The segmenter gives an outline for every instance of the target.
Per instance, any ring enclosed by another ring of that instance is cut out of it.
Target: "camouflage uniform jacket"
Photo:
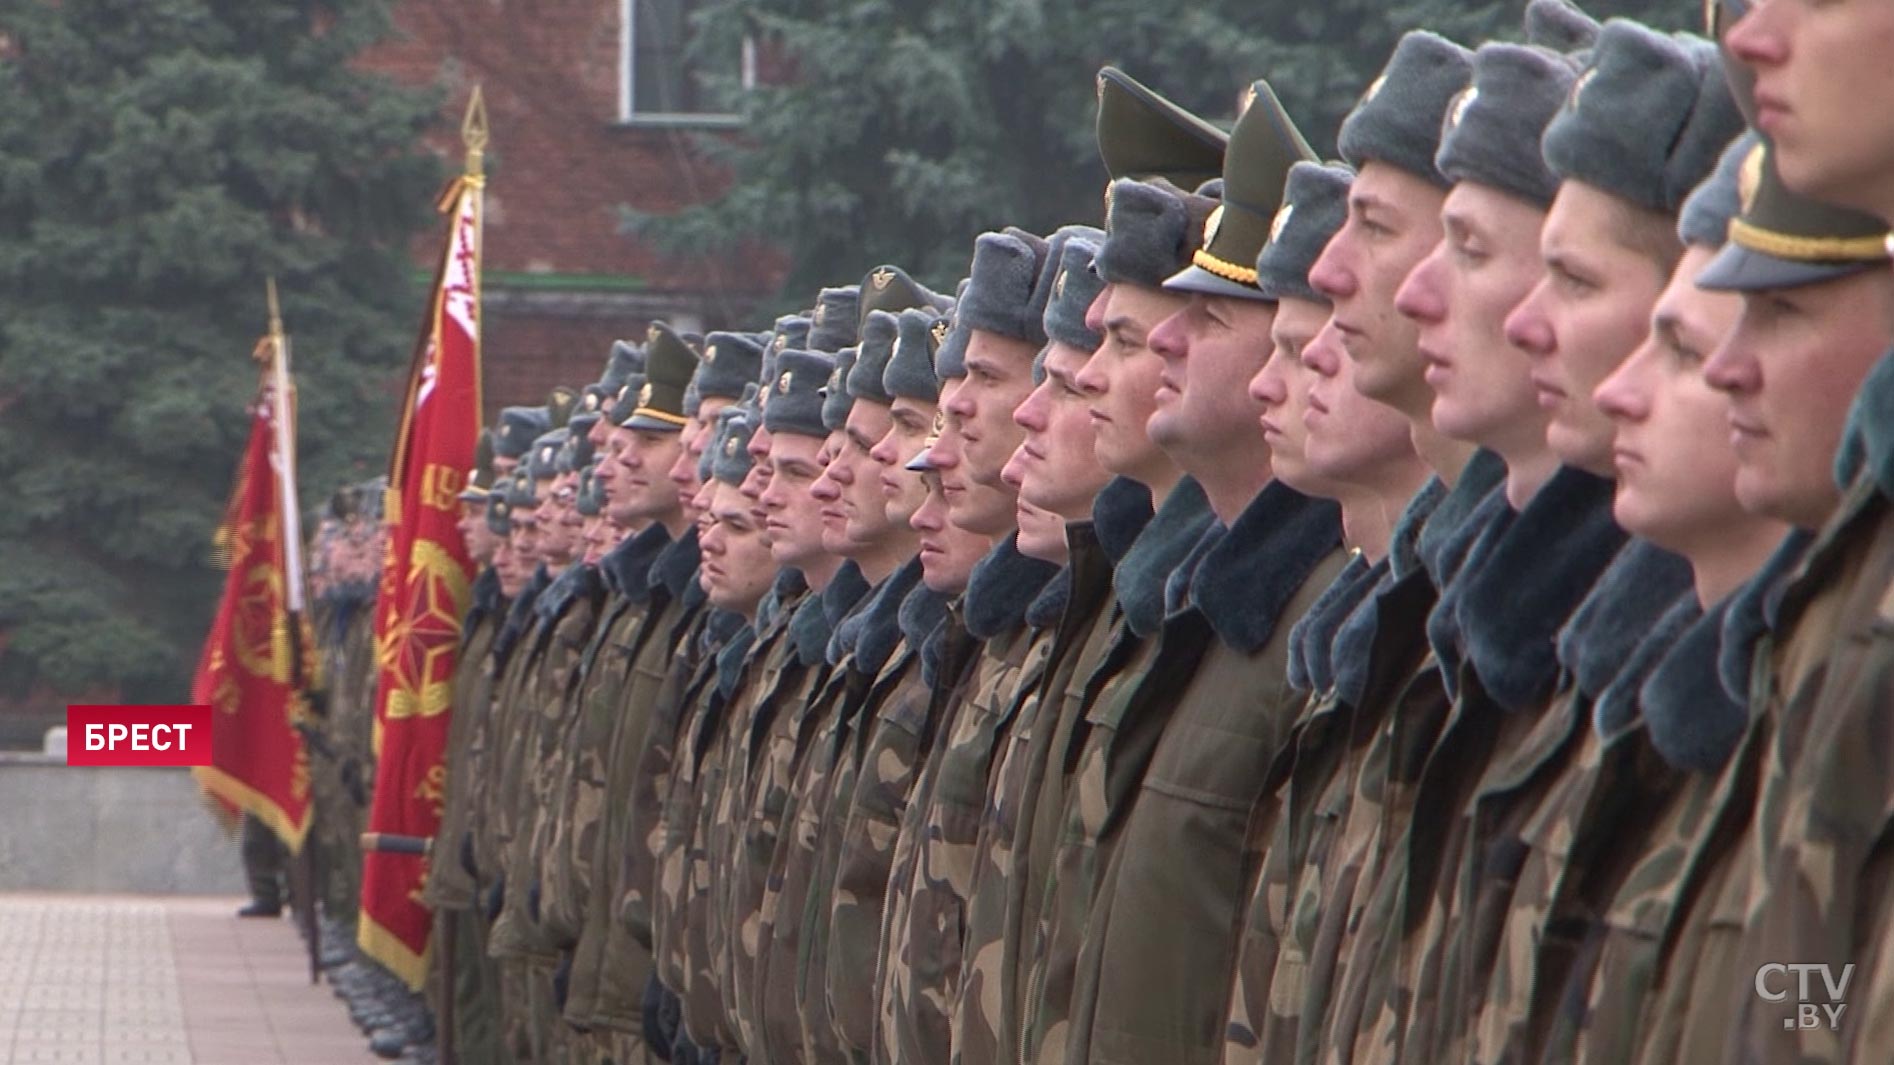
[[[1756,876],[1741,892],[1742,938],[1736,971],[1753,973],[1769,963],[1825,963],[1838,982],[1846,964],[1857,965],[1851,989],[1838,995],[1812,979],[1808,1000],[1831,1006],[1846,1003],[1838,1030],[1824,1022],[1812,1028],[1788,1028],[1796,999],[1793,976],[1774,978],[1777,990],[1790,985],[1790,999],[1772,1003],[1755,994],[1740,996],[1740,1061],[1840,1061],[1851,1043],[1854,1060],[1884,1060],[1890,1044],[1878,1041],[1890,1027],[1887,975],[1870,969],[1878,952],[1885,970],[1890,824],[1894,824],[1894,775],[1886,761],[1889,711],[1894,701],[1894,511],[1888,491],[1892,461],[1878,451],[1887,427],[1868,425],[1868,466],[1786,586],[1769,655],[1759,657],[1751,704],[1780,705],[1781,728],[1766,761],[1756,831],[1747,861]],[[1861,395],[1864,404],[1880,392],[1873,377]],[[1894,370],[1894,358],[1884,358],[1876,377]]]
[[[1347,768],[1349,794],[1343,799],[1330,792],[1324,807],[1346,811],[1346,820],[1334,844],[1337,876],[1353,881],[1344,906],[1339,898],[1312,935],[1332,961],[1332,977],[1322,989],[1308,979],[1301,1007],[1284,1006],[1298,1015],[1295,1046],[1313,1048],[1326,1060],[1392,1061],[1401,1033],[1378,1008],[1389,992],[1395,939],[1388,934],[1397,918],[1407,859],[1407,830],[1413,818],[1419,779],[1452,704],[1439,655],[1459,661],[1456,632],[1436,626],[1469,550],[1504,508],[1505,463],[1487,451],[1472,458],[1455,485],[1423,519],[1414,551],[1423,569],[1396,576],[1341,628],[1334,654],[1339,696],[1350,699],[1338,681],[1357,661],[1394,663],[1400,654],[1383,654],[1390,642],[1413,638],[1414,620],[1425,618],[1429,650],[1411,670],[1378,677],[1372,692],[1363,684],[1351,728],[1351,748],[1361,752]],[[1423,573],[1435,595],[1415,583]],[[1301,924],[1301,915],[1290,915],[1290,927]]]
[[[1125,821],[1111,881],[1100,888],[1100,910],[1109,914],[1095,964],[1080,979],[1095,980],[1089,1040],[1070,1045],[1069,1060],[1124,1063],[1153,1061],[1214,1063],[1220,1056],[1224,1018],[1238,942],[1236,935],[1260,855],[1250,844],[1250,817],[1263,796],[1261,787],[1305,701],[1287,681],[1290,623],[1305,614],[1344,565],[1339,507],[1276,483],[1268,484],[1229,526],[1209,533],[1182,597],[1159,638],[1166,663],[1184,647],[1195,665],[1174,675],[1160,663],[1147,680],[1173,707]],[[1150,986],[1152,973],[1172,974],[1159,994]]]
[[[702,1048],[717,1048],[722,1055],[735,1059],[742,1055],[730,1012],[723,996],[722,868],[718,857],[720,803],[750,722],[743,716],[749,708],[739,700],[742,676],[758,638],[753,625],[746,625],[720,647],[714,659],[711,701],[721,705],[710,714],[709,731],[698,770],[690,836],[686,844],[685,901],[676,911],[683,920],[686,983],[680,990],[685,1027],[694,1044]],[[673,775],[674,789],[680,776]]]
[[[1110,564],[1091,522],[1067,524],[1069,562],[1028,610],[1028,624],[1035,629],[1035,645],[1027,650],[1029,661],[1038,655],[1040,643],[1049,643],[1038,681],[1022,688],[1011,734],[1001,749],[974,846],[972,887],[964,906],[962,969],[954,1001],[950,1045],[953,1059],[965,1065],[991,1065],[1016,1056],[1018,1044],[1018,971],[1021,939],[1019,922],[1029,896],[1029,818],[1049,780],[1063,777],[1046,766],[1055,733],[1069,736],[1072,719],[1064,710],[1078,699],[1066,696],[1080,667],[1083,647],[1108,616]]]
[[[1445,976],[1459,1011],[1441,1021],[1464,1046],[1455,1057],[1480,1061],[1514,1061],[1522,1054],[1535,978],[1534,949],[1545,939],[1555,891],[1571,888],[1558,905],[1598,904],[1602,881],[1622,870],[1595,851],[1603,841],[1592,824],[1570,822],[1572,816],[1622,816],[1624,798],[1652,799],[1662,795],[1675,775],[1644,762],[1639,780],[1614,782],[1615,795],[1593,796],[1601,771],[1614,776],[1639,763],[1625,757],[1636,745],[1615,746],[1608,761],[1593,718],[1621,721],[1636,711],[1638,687],[1696,609],[1691,570],[1685,561],[1644,541],[1633,541],[1619,554],[1558,638],[1563,675],[1559,693],[1521,744],[1499,753],[1470,810],[1474,841],[1455,875],[1455,972]],[[1548,958],[1547,973],[1561,962]],[[1574,834],[1561,836],[1561,823]]]
[[[552,811],[553,787],[559,778],[565,732],[571,716],[565,689],[590,639],[604,587],[596,567],[574,563],[534,603],[539,621],[517,697],[522,703],[520,742],[522,750],[517,790],[506,799],[510,826],[503,868],[509,890],[493,929],[488,952],[494,957],[523,956],[554,963],[559,947],[539,924],[538,856],[546,845],[547,822]]]
[[[880,671],[864,708],[865,727],[837,779],[838,794],[847,794],[846,804],[832,804],[833,824],[842,828],[834,851],[832,887],[815,915],[829,925],[820,970],[837,1038],[852,1062],[867,1062],[873,1053],[876,1003],[875,980],[883,917],[898,834],[916,781],[933,744],[941,701],[935,697],[935,683],[951,689],[959,678],[937,675],[942,665],[948,598],[922,585],[904,598],[898,617],[903,647]],[[971,656],[957,653],[952,664],[961,669]]]
[[[424,901],[436,909],[463,910],[474,907],[477,894],[470,863],[460,852],[478,776],[474,776],[476,738],[485,731],[491,711],[491,676],[487,664],[505,606],[496,573],[489,566],[476,581],[473,590],[473,604],[463,622],[462,638],[454,676],[452,710],[445,760],[447,774],[442,818],[436,837],[441,846],[430,861]]]
[[[827,960],[832,890],[864,738],[874,722],[872,703],[910,665],[919,652],[908,648],[899,623],[900,607],[920,581],[920,565],[916,558],[882,583],[863,607],[837,630],[837,641],[845,649],[826,698],[834,703],[800,772],[794,829],[782,839],[782,879],[766,981],[788,980],[794,988],[794,1006],[806,1061],[820,1063],[847,1062],[827,990]]]
[[[1406,1011],[1402,1053],[1411,1061],[1461,1060],[1470,1007],[1463,964],[1470,954],[1484,956],[1489,938],[1473,914],[1483,889],[1508,892],[1519,823],[1531,804],[1523,802],[1516,782],[1541,768],[1558,769],[1573,750],[1573,714],[1545,725],[1558,680],[1557,638],[1625,546],[1628,537],[1612,518],[1613,481],[1563,466],[1509,522],[1496,523],[1473,548],[1457,586],[1457,624],[1466,651],[1458,697],[1416,793],[1400,930],[1399,983],[1383,1011]],[[1660,554],[1639,580],[1673,595],[1687,578],[1676,558]],[[1469,948],[1468,935],[1482,940]]]
[[[1599,846],[1601,877],[1618,883],[1589,914],[1565,897],[1585,894],[1569,867],[1555,897],[1549,921],[1560,922],[1541,948],[1548,960],[1539,966],[1528,1019],[1528,1045],[1543,1045],[1544,1061],[1638,1061],[1641,1046],[1656,1046],[1674,1020],[1659,1010],[1659,1002],[1687,991],[1706,927],[1696,917],[1711,912],[1751,820],[1760,757],[1774,728],[1768,716],[1750,716],[1743,702],[1725,691],[1717,662],[1726,647],[1743,642],[1725,634],[1741,631],[1740,617],[1760,617],[1761,591],[1774,582],[1773,564],[1734,597],[1689,625],[1668,649],[1640,690],[1641,727],[1606,745],[1608,751],[1624,742],[1646,743],[1676,779],[1669,789],[1613,825],[1608,815],[1591,829],[1611,836]]]
[[[763,999],[759,987],[766,932],[762,914],[771,862],[780,840],[794,770],[813,737],[815,694],[829,677],[825,650],[831,633],[824,595],[810,593],[787,610],[787,632],[775,655],[766,658],[752,683],[756,702],[773,708],[766,730],[757,737],[727,868],[727,890],[725,998],[746,1055],[757,1060],[775,1060],[763,1050]],[[838,572],[828,587],[842,580],[860,581],[858,569],[845,578]]]
[[[661,526],[655,538],[644,541],[645,552],[629,564],[617,551],[601,560],[598,568],[608,594],[587,643],[566,682],[566,695],[570,708],[561,742],[558,778],[550,783],[551,798],[544,834],[546,844],[537,854],[541,920],[551,938],[568,947],[576,943],[585,914],[576,881],[582,864],[589,879],[591,854],[579,855],[573,837],[581,831],[595,833],[600,812],[597,791],[589,787],[581,800],[580,781],[600,781],[616,718],[613,703],[624,685],[630,662],[624,657],[604,654],[606,647],[630,638],[644,617],[644,601],[635,601],[621,591],[627,576],[641,584],[645,574],[623,572],[629,569],[646,569],[665,541]]]
[[[777,593],[759,614],[759,631],[734,697],[727,769],[719,792],[711,842],[711,880],[717,889],[713,928],[719,933],[713,945],[720,994],[737,1047],[748,1057],[756,1054],[740,1008],[748,1003],[747,986],[739,1003],[738,955],[751,956],[740,948],[746,906],[752,909],[760,900],[760,881],[753,896],[741,881],[744,840],[748,833],[757,771],[763,752],[771,745],[781,722],[795,720],[798,707],[786,704],[783,697],[803,675],[790,629],[798,610],[813,601],[798,571],[784,570],[778,580]]]
[[[946,695],[947,709],[935,711],[943,729],[903,823],[897,850],[912,851],[891,879],[876,983],[882,1060],[946,1065],[951,1047],[951,1008],[958,994],[966,904],[976,875],[975,850],[997,758],[1025,704],[1033,699],[1051,649],[1050,630],[1030,623],[1028,613],[1058,567],[1022,556],[1010,536],[977,565],[948,641],[951,655],[965,642],[978,657],[969,671],[943,665],[942,676],[964,675],[965,680]]]
[[[1170,680],[1186,677],[1196,664],[1182,650],[1162,661],[1158,636],[1165,615],[1165,585],[1202,538],[1214,519],[1200,485],[1186,477],[1170,494],[1114,572],[1120,612],[1106,638],[1109,648],[1101,665],[1085,682],[1083,714],[1071,738],[1077,754],[1061,813],[1058,832],[1051,837],[1050,871],[1040,905],[1022,1023],[1022,1065],[1049,1065],[1066,1061],[1068,1038],[1083,1022],[1074,1002],[1084,949],[1102,941],[1102,916],[1093,911],[1129,803],[1133,799],[1169,712],[1169,701],[1150,675],[1161,660]],[[1070,750],[1054,757],[1072,759]]]
[[[598,878],[588,910],[588,924],[603,922],[593,1020],[615,1031],[643,1032],[643,998],[653,966],[651,931],[651,888],[655,881],[656,824],[660,811],[657,796],[668,776],[682,694],[682,680],[673,680],[679,657],[688,658],[687,644],[705,614],[705,601],[696,582],[697,554],[695,528],[665,546],[650,569],[645,621],[623,652],[631,661],[627,681],[616,703],[619,721],[604,787],[605,821],[599,834],[594,867]]]
[[[849,562],[841,567],[820,594],[806,599],[791,622],[791,639],[797,644],[794,665],[783,673],[772,698],[781,706],[759,758],[737,871],[738,893],[754,892],[755,903],[732,947],[739,985],[733,994],[739,1034],[759,1060],[794,1062],[802,1059],[801,1028],[794,987],[769,982],[783,867],[775,863],[787,854],[786,842],[796,816],[799,776],[820,732],[832,717],[833,695],[842,688],[830,684],[838,677],[827,655],[836,628],[866,598],[869,588],[858,567]]]
[[[714,997],[706,1003],[703,989],[693,985],[695,938],[703,933],[692,917],[702,889],[696,879],[696,865],[701,852],[697,844],[701,808],[714,800],[714,788],[721,775],[720,740],[728,701],[721,682],[720,652],[733,645],[747,647],[754,634],[742,617],[710,607],[698,637],[694,671],[684,691],[684,705],[659,822],[660,844],[657,859],[652,928],[658,976],[663,985],[680,998],[685,1028],[693,1044],[707,1050],[721,1045],[720,1022]]]
[[[668,594],[653,590],[655,561],[672,542],[663,526],[655,524],[620,543],[600,561],[608,584],[616,593],[587,650],[576,695],[582,718],[575,732],[568,780],[563,784],[566,808],[563,834],[557,833],[543,874],[542,909],[549,919],[576,928],[564,1014],[576,1027],[589,1028],[600,1022],[601,976],[613,915],[612,877],[622,808],[609,802],[610,775],[624,743],[641,741],[645,715],[626,713],[622,703],[628,689],[634,686],[635,652],[653,614],[669,602]],[[628,728],[638,735],[625,737]]]
[[[1269,761],[1257,785],[1261,798],[1249,812],[1246,842],[1260,857],[1255,883],[1243,911],[1221,1037],[1225,1062],[1256,1062],[1290,1057],[1301,1001],[1297,993],[1308,961],[1303,938],[1286,935],[1291,906],[1299,903],[1298,880],[1319,885],[1324,898],[1341,890],[1327,856],[1350,794],[1344,755],[1352,756],[1349,705],[1336,695],[1328,658],[1339,626],[1377,589],[1389,570],[1386,562],[1372,564],[1357,550],[1306,614],[1292,627],[1286,670],[1292,686],[1308,693],[1281,749]],[[1295,957],[1281,1009],[1273,1010],[1270,994],[1278,964],[1289,965],[1285,948]],[[1266,1037],[1282,1041],[1277,1049],[1264,1053]]]
[[[494,671],[493,700],[488,734],[493,740],[485,777],[493,784],[476,795],[471,831],[477,883],[484,896],[483,906],[491,910],[495,900],[502,900],[506,890],[504,864],[510,818],[505,812],[509,798],[520,788],[523,745],[516,741],[526,719],[519,690],[527,671],[533,632],[538,618],[533,605],[551,582],[551,575],[541,565],[511,606],[495,642],[491,665]],[[494,911],[486,914],[490,921],[499,915]],[[523,893],[527,888],[521,884],[516,889]]]
[[[366,826],[369,800],[372,795],[374,758],[372,746],[379,668],[375,648],[373,599],[346,613],[339,637],[329,653],[330,700],[320,728],[330,754],[327,770],[315,775],[311,782],[313,800],[319,807],[315,829],[323,843],[325,870],[323,894],[325,907],[335,916],[352,919],[359,904],[362,858],[359,838]]]
[[[1320,1017],[1334,982],[1339,927],[1318,940],[1314,928],[1348,910],[1363,855],[1360,847],[1334,852],[1338,839],[1357,841],[1373,836],[1366,824],[1348,824],[1349,817],[1370,818],[1351,803],[1365,752],[1380,731],[1376,711],[1392,703],[1390,687],[1411,674],[1425,648],[1418,624],[1380,629],[1383,618],[1423,618],[1434,594],[1416,553],[1419,531],[1446,491],[1437,478],[1417,492],[1394,529],[1387,558],[1371,564],[1358,550],[1323,594],[1291,630],[1287,674],[1292,685],[1311,694],[1286,743],[1269,765],[1260,789],[1265,798],[1252,811],[1248,836],[1263,858],[1243,919],[1226,1015],[1223,1060],[1231,1063],[1289,1059],[1295,1052],[1304,1011]],[[1415,637],[1402,641],[1390,638],[1399,632]]]

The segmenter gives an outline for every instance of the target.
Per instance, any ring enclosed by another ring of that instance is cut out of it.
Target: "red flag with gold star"
[[[211,705],[214,714],[212,764],[192,769],[201,787],[223,807],[248,811],[267,824],[293,852],[300,850],[311,821],[308,754],[295,724],[307,711],[305,688],[312,674],[311,645],[301,604],[293,490],[293,438],[291,404],[287,381],[267,362],[251,415],[251,430],[226,516],[216,538],[219,556],[230,561],[224,591],[193,680],[192,702]]]
[[[479,305],[482,189],[477,150],[470,139],[470,171],[450,186],[439,207],[451,219],[429,313],[418,341],[393,456],[384,511],[390,529],[374,619],[379,675],[375,723],[376,777],[367,830],[391,844],[365,850],[358,941],[362,949],[417,990],[424,981],[432,913],[420,898],[429,859],[421,844],[435,836],[441,818],[452,684],[463,617],[469,605],[474,568],[457,529],[459,493],[473,464],[481,410]]]

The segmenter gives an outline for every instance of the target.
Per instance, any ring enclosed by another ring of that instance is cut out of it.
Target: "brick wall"
[[[362,63],[405,83],[445,88],[442,122],[428,143],[457,169],[464,155],[458,128],[472,84],[482,85],[491,127],[486,205],[486,396],[489,413],[504,404],[537,402],[553,384],[591,381],[615,337],[641,337],[652,317],[679,318],[698,328],[746,324],[751,306],[777,284],[781,259],[759,246],[726,257],[667,257],[618,230],[621,204],[651,213],[672,211],[720,193],[726,177],[693,150],[690,130],[628,126],[618,121],[620,0],[398,0],[393,9],[398,37],[366,54]],[[431,272],[440,237],[435,231],[416,245],[417,265]],[[509,292],[504,274],[532,274],[552,281]]]

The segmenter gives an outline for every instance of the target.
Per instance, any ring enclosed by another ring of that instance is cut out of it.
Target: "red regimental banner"
[[[69,705],[67,709],[68,748],[67,763],[74,766],[208,766],[214,763],[213,709],[207,705],[134,706],[126,705]]]
[[[308,676],[309,643],[300,618],[290,615],[278,481],[273,468],[277,435],[270,389],[262,386],[252,413],[252,431],[220,538],[228,545],[230,566],[223,594],[194,677],[191,698],[212,708],[217,736],[212,759],[193,770],[200,784],[225,804],[250,812],[268,824],[292,851],[299,850],[310,824],[311,806],[308,754],[294,724],[306,710],[301,681]]]
[[[375,737],[378,768],[367,828],[384,836],[429,839],[438,831],[445,786],[444,758],[462,619],[470,603],[474,568],[457,529],[459,502],[444,486],[455,485],[472,465],[480,421],[479,324],[480,179],[461,178],[443,201],[451,223],[428,320],[419,339],[392,463],[384,515],[389,524],[388,546],[376,604],[375,632],[379,669]],[[365,854],[358,942],[365,951],[417,989],[423,984],[432,913],[420,900],[427,869],[425,855],[372,849]]]

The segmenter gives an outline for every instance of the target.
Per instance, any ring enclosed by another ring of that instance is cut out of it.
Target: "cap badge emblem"
[[[776,390],[779,395],[785,395],[790,391],[792,380],[792,375],[788,372],[783,372],[778,379]]]
[[[1461,94],[1452,107],[1449,119],[1449,128],[1457,128],[1461,123],[1469,107],[1478,97],[1478,87],[1470,87]]]
[[[932,337],[936,346],[944,343],[950,328],[948,319],[942,318],[937,320],[929,327]]]
[[[653,386],[649,381],[641,387],[638,397],[638,407],[645,407],[649,405],[653,392]]]
[[[1574,83],[1568,101],[1568,107],[1575,108],[1579,105],[1582,94],[1598,73],[1595,66],[1584,71]]]
[[[1361,99],[1360,104],[1372,102],[1385,86],[1388,76],[1384,73],[1374,79],[1370,84]]]
[[[895,271],[885,266],[874,271],[871,276],[872,285],[876,291],[883,291],[891,284],[896,275]]]
[[[648,326],[647,335],[647,342],[650,343],[656,342],[660,337],[661,333],[659,327],[655,322]]]
[[[1225,205],[1219,204],[1210,214],[1206,220],[1204,231],[1204,244],[1208,246],[1214,243],[1220,229],[1225,209]]]
[[[774,349],[778,352],[785,350],[788,338],[787,334],[778,334],[774,340]]]
[[[1294,207],[1293,203],[1285,203],[1277,213],[1271,224],[1268,240],[1272,243],[1278,240],[1292,215]]]
[[[1056,278],[1053,290],[1053,295],[1055,299],[1063,299],[1068,275],[1069,271],[1062,269]]]
[[[740,441],[734,436],[726,437],[724,448],[724,453],[726,457],[733,456],[737,453]]]

